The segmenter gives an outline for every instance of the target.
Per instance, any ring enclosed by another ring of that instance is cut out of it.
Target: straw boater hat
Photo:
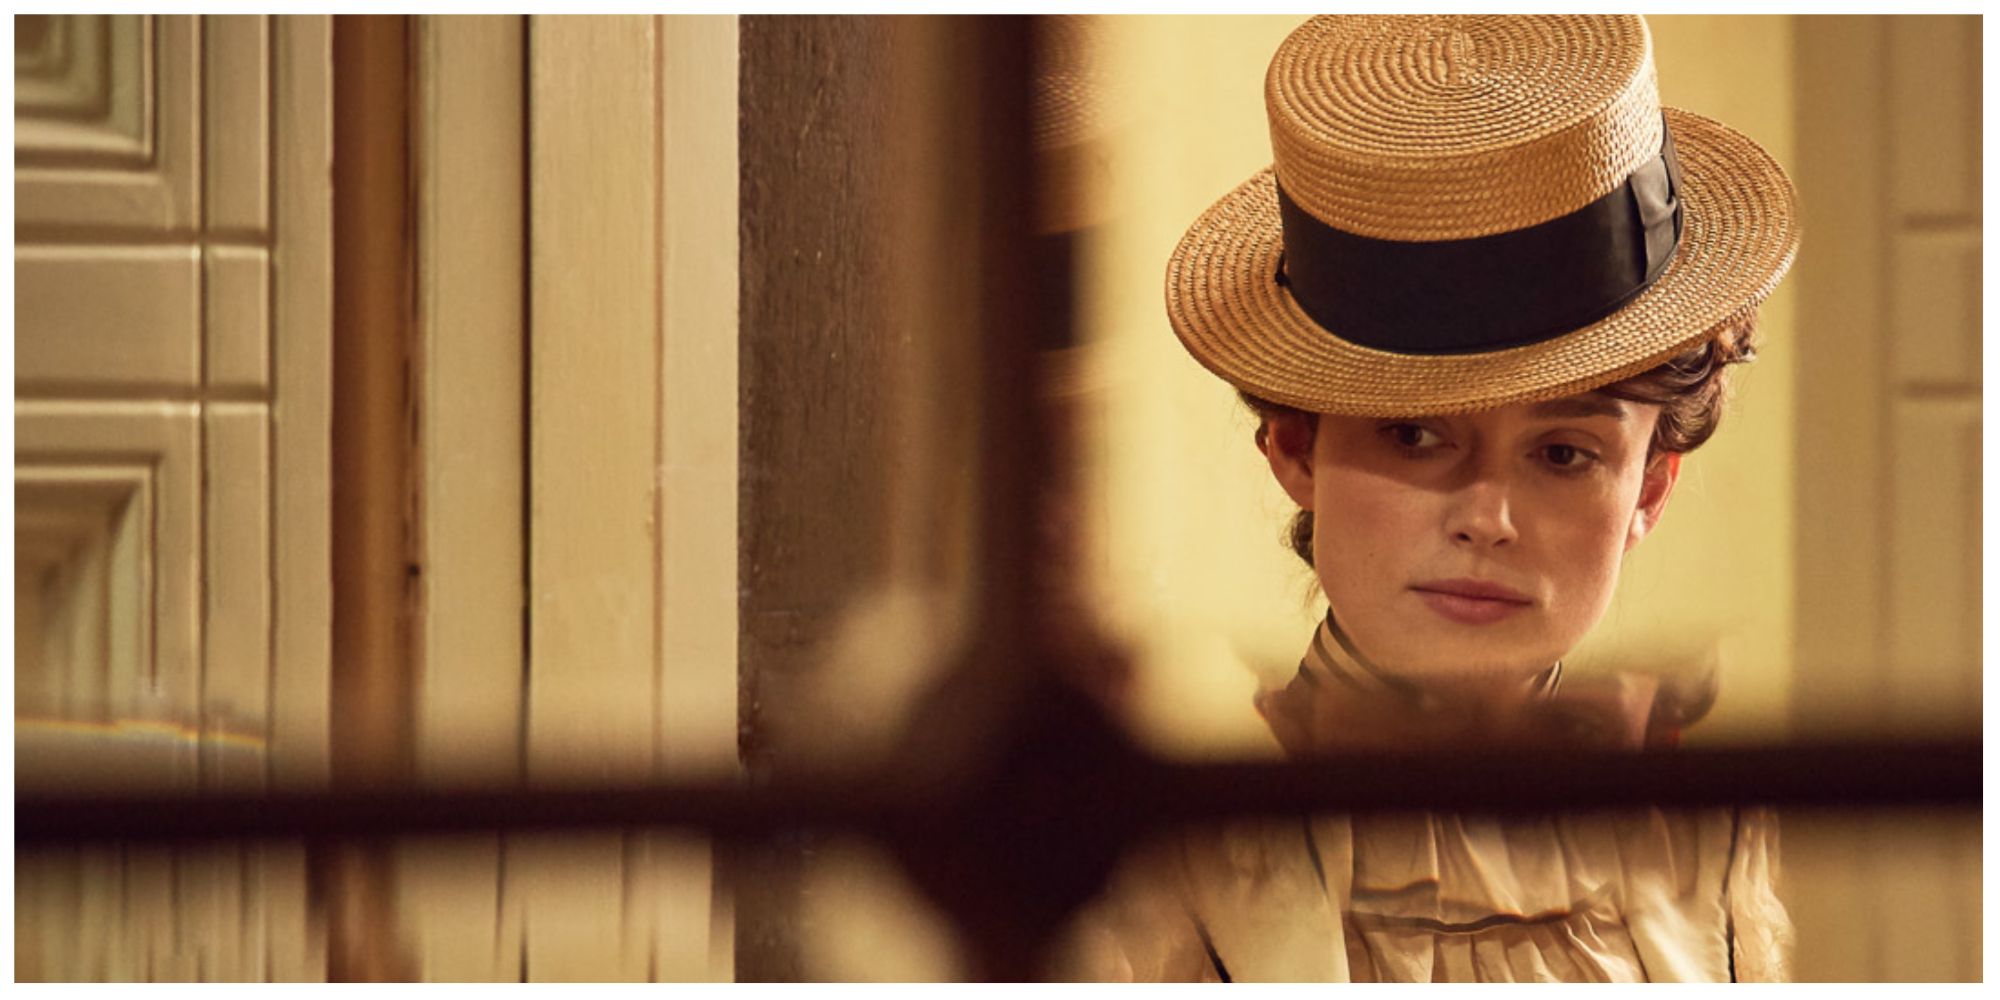
[[[1380,416],[1459,412],[1580,393],[1647,370],[1743,318],[1770,293],[1793,259],[1797,242],[1793,189],[1779,165],[1751,140],[1712,120],[1659,105],[1650,34],[1639,16],[1454,17],[1338,16],[1312,19],[1284,41],[1273,60],[1264,86],[1276,162],[1205,211],[1183,238],[1169,261],[1166,292],[1171,324],[1195,359],[1238,388],[1275,402],[1319,412]]]

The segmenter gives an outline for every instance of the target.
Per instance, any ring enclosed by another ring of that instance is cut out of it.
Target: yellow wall
[[[1099,407],[1093,466],[1098,585],[1108,617],[1138,647],[1141,663],[1134,720],[1145,737],[1174,752],[1269,752],[1271,746],[1249,702],[1255,687],[1289,677],[1320,613],[1310,573],[1277,540],[1291,508],[1251,444],[1252,423],[1229,389],[1188,358],[1170,331],[1162,303],[1165,260],[1198,212],[1271,161],[1261,83],[1271,54],[1301,17],[1106,18],[1101,75],[1117,89],[1106,98],[1107,170],[1103,211],[1082,255],[1083,327],[1092,344],[1089,370]],[[1674,669],[1719,651],[1725,695],[1706,728],[1708,736],[1782,733],[1791,673],[1792,335],[1789,293],[1782,288],[1765,312],[1766,344],[1718,438],[1686,462],[1681,486],[1658,533],[1632,558],[1611,613],[1570,662],[1576,669]],[[1791,28],[1786,17],[1683,16],[1653,19],[1663,101],[1729,122],[1787,162],[1791,149]]]
[[[1292,671],[1318,612],[1305,603],[1311,574],[1277,542],[1288,505],[1251,443],[1252,424],[1227,387],[1186,357],[1167,324],[1162,294],[1166,258],[1190,221],[1209,204],[1271,161],[1261,82],[1271,54],[1301,17],[1113,18],[1104,23],[1103,76],[1116,88],[1106,99],[1111,175],[1104,212],[1082,255],[1080,318],[1092,346],[1101,422],[1094,462],[1103,607],[1140,653],[1136,721],[1143,733],[1171,751],[1241,751],[1264,747],[1263,726],[1249,706],[1258,674],[1274,680]]]
[[[1735,398],[1715,439],[1684,461],[1681,482],[1658,531],[1629,558],[1614,605],[1572,661],[1579,668],[1671,669],[1717,655],[1723,693],[1710,717],[1691,734],[1691,740],[1774,740],[1787,733],[1792,673],[1794,468],[1796,339],[1793,324],[1795,282],[1786,281],[1762,310],[1759,359],[1735,370]],[[1662,103],[1723,121],[1759,142],[1782,164],[1794,164],[1791,18],[1786,17],[1664,16],[1651,18]]]

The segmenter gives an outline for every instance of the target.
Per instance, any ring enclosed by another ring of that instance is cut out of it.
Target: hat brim
[[[1355,344],[1314,323],[1276,280],[1282,241],[1273,169],[1267,168],[1210,207],[1185,234],[1169,260],[1166,289],[1168,314],[1175,332],[1196,360],[1234,386],[1271,401],[1316,412],[1361,416],[1397,416],[1462,412],[1577,394],[1643,372],[1741,319],[1769,295],[1794,259],[1798,241],[1793,187],[1776,161],[1750,139],[1712,120],[1671,108],[1664,109],[1680,165],[1684,233],[1675,257],[1659,280],[1616,312],[1593,324],[1539,343],[1483,353],[1440,355],[1399,354]]]

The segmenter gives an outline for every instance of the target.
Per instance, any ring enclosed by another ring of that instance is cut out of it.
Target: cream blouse
[[[1762,809],[1649,810],[1496,817],[1423,812],[1247,821],[1172,838],[1132,857],[1098,906],[1081,916],[1064,972],[1067,978],[1122,981],[1783,981],[1791,927],[1773,888],[1777,870],[1775,816]],[[1339,722],[1363,717],[1411,731],[1398,712],[1423,708],[1395,702],[1388,682],[1345,657],[1329,619],[1303,662],[1300,676],[1266,712],[1275,726],[1320,737]],[[1636,746],[1651,716],[1651,681],[1561,687],[1558,667],[1540,689],[1547,717],[1600,745]],[[1330,699],[1346,711],[1299,714]]]

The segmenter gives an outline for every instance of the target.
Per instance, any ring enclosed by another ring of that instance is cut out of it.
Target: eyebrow
[[[1605,416],[1618,420],[1624,420],[1629,410],[1621,400],[1592,393],[1557,399],[1535,404],[1531,407],[1530,415],[1537,418],[1550,419]]]

